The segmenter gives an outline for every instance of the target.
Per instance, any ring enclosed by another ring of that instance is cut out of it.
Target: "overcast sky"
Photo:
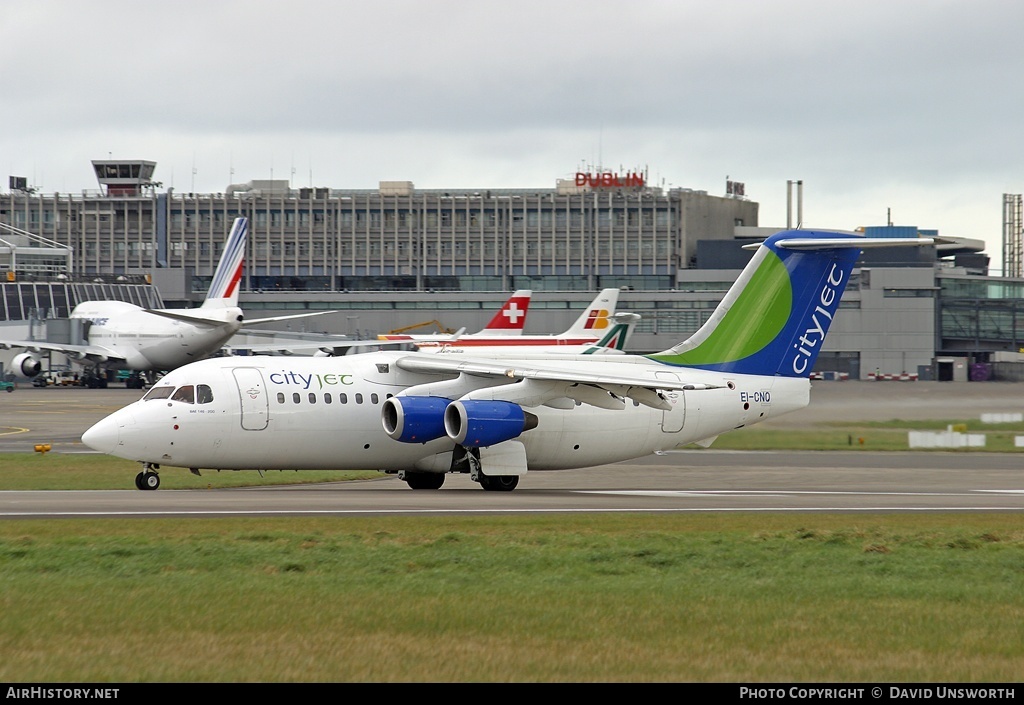
[[[651,182],[724,194],[726,177],[745,183],[747,197],[760,204],[760,226],[786,225],[786,180],[804,181],[804,227],[848,229],[891,222],[985,240],[994,268],[1001,266],[1002,194],[1024,192],[1024,36],[1024,3],[996,0],[858,1],[786,0],[711,3],[706,0],[534,0],[218,1],[158,3],[64,0],[4,1],[0,25],[0,166],[46,193],[98,189],[90,159],[144,159],[158,162],[154,179],[177,191],[222,192],[229,184],[259,179],[290,179],[294,187],[375,188],[381,180],[411,181],[419,188],[549,188],[582,168],[645,169]]]

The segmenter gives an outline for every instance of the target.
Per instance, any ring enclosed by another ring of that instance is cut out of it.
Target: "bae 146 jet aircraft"
[[[27,379],[40,375],[42,367],[38,353],[45,350],[62,353],[83,366],[94,369],[123,369],[147,372],[170,370],[217,353],[242,327],[245,318],[238,304],[239,284],[243,268],[248,226],[247,218],[236,218],[233,224],[204,302],[198,309],[145,309],[126,302],[114,301],[88,301],[77,304],[69,318],[86,321],[86,345],[64,344],[36,341],[0,340],[0,349],[25,348],[25,352],[14,357],[11,366],[16,377]],[[334,312],[318,312],[248,320],[249,324],[272,322]],[[274,350],[280,346],[266,346]]]
[[[648,355],[544,355],[485,358],[397,352],[379,352],[335,358],[243,360],[228,358],[204,360],[174,370],[138,401],[99,421],[83,435],[83,443],[98,451],[143,463],[135,484],[141,489],[157,489],[161,466],[202,469],[376,469],[396,474],[414,490],[438,490],[448,473],[467,473],[486,490],[511,491],[527,472],[584,467],[632,459],[688,443],[710,445],[718,435],[808,406],[811,373],[861,248],[932,244],[931,238],[870,239],[853,233],[793,230],[775,234],[763,242],[707,322],[688,339],[660,353]]]

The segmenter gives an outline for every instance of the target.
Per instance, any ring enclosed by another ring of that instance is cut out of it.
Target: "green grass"
[[[1019,515],[819,516],[752,515],[586,515],[537,517],[237,518],[210,520],[30,520],[0,522],[0,682],[334,682],[381,681],[884,682],[1015,682],[1024,670],[1024,532]]]
[[[984,433],[987,442],[983,448],[962,448],[914,449],[915,451],[972,452],[1024,452],[1024,448],[1015,447],[1015,436],[1024,435],[1024,424],[984,424],[976,420],[914,421],[894,420],[882,422],[824,423],[814,429],[766,428],[757,425],[722,434],[713,444],[712,449],[745,450],[848,450],[909,451],[908,431],[945,431],[951,425],[971,434]]]
[[[0,525],[0,682],[601,682],[1016,682],[1024,668],[1024,531],[1018,514],[896,515],[586,515],[527,517],[448,517],[9,520]],[[139,464],[106,456],[49,454],[0,454],[0,489],[131,489]],[[834,425],[811,431],[745,429],[719,437],[714,448],[906,450],[906,430],[921,423]],[[164,488],[199,488],[379,477],[379,473],[319,472],[205,472],[201,478],[177,467],[161,473]],[[1020,429],[987,428],[989,447],[1000,433],[1011,440]],[[947,421],[924,426],[945,430]]]
[[[45,454],[33,453],[0,453],[0,490],[66,490],[135,489],[134,478],[141,468],[139,463],[109,456],[94,454],[65,454],[50,452]],[[203,470],[201,476],[195,476],[185,468],[169,467],[160,473],[162,489],[192,489],[313,483],[382,477],[378,471],[312,471],[292,472],[267,471],[262,477],[256,471],[222,472]]]

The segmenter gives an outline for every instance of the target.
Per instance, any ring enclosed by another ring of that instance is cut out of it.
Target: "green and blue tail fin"
[[[758,245],[752,258],[707,322],[687,340],[667,350],[647,357],[672,366],[689,367],[733,373],[807,378],[811,372],[858,258],[863,248],[933,244],[930,238],[867,238],[850,233],[794,230],[777,233]]]

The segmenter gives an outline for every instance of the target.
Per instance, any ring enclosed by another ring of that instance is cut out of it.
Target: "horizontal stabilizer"
[[[921,246],[935,244],[935,240],[931,238],[873,238],[847,237],[845,238],[820,238],[814,239],[794,238],[780,239],[775,242],[776,247],[792,250],[820,250],[840,248],[852,248],[861,249],[883,247],[910,246]],[[762,243],[754,243],[741,246],[747,250],[755,250],[760,247]]]

